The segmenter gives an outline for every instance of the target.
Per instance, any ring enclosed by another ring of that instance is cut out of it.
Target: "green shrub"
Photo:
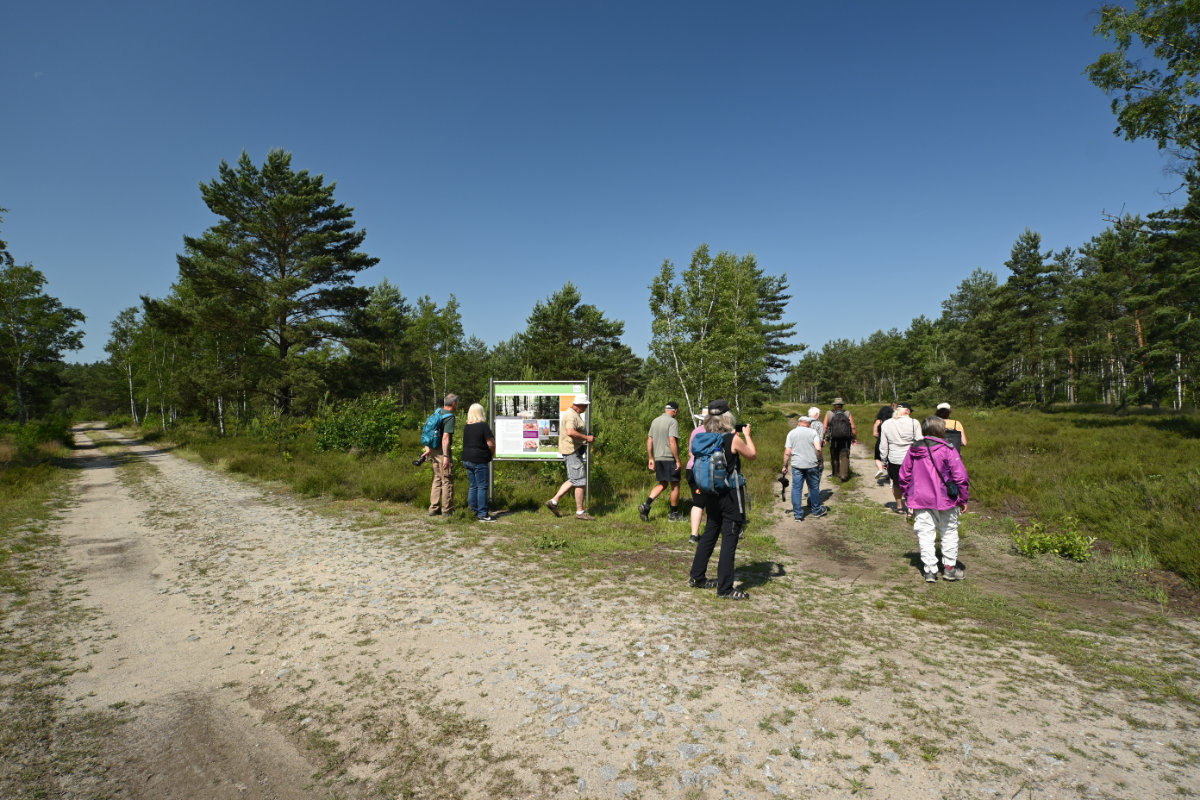
[[[1095,538],[1086,536],[1079,532],[1077,519],[1069,518],[1066,530],[1049,531],[1043,523],[1035,521],[1025,526],[1017,524],[1010,536],[1018,552],[1028,557],[1032,557],[1042,553],[1052,553],[1079,562],[1087,561],[1091,556]]]
[[[397,446],[400,432],[413,426],[411,415],[401,411],[392,397],[375,395],[364,397],[344,403],[328,416],[314,424],[315,442],[317,451],[348,451],[355,450],[372,453],[382,453],[391,451]]]

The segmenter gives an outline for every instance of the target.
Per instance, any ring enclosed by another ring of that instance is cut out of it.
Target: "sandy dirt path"
[[[527,564],[501,562],[483,548],[456,548],[438,526],[418,517],[368,530],[352,519],[315,514],[291,496],[270,493],[102,430],[151,466],[121,475],[80,430],[79,502],[58,527],[73,577],[97,615],[80,623],[78,656],[91,667],[72,676],[66,698],[78,712],[118,710],[129,719],[107,742],[104,789],[118,798],[504,797],[718,797],[1045,798],[1159,797],[1200,790],[1195,706],[1147,703],[1125,690],[1077,686],[1052,659],[1007,645],[1002,652],[980,652],[968,630],[896,617],[887,588],[859,580],[851,605],[844,576],[807,571],[797,559],[775,578],[786,595],[757,594],[749,604],[730,604],[682,587],[690,557],[681,545],[678,587],[646,586],[620,578],[546,582]],[[821,648],[798,644],[795,658],[770,660],[752,646],[726,653],[713,647],[714,633],[732,625],[752,630],[762,602],[794,604],[797,629],[824,631]],[[1196,676],[1196,629],[1185,621],[1157,635],[1095,641],[1093,645],[1185,662]]]

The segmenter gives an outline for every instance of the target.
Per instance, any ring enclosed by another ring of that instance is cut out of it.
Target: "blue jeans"
[[[807,483],[808,489],[808,500],[811,511],[816,512],[822,508],[820,497],[820,489],[821,467],[816,466],[809,468],[792,468],[792,481],[791,498],[794,517],[800,519],[804,517],[802,499],[804,484]]]
[[[463,465],[467,472],[469,481],[468,504],[469,509],[480,517],[488,516],[487,497],[489,466],[488,462],[479,463],[467,461],[462,461]]]

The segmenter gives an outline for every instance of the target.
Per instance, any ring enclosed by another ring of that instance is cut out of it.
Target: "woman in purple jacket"
[[[909,448],[899,471],[899,486],[907,501],[907,507],[914,511],[914,529],[917,534],[926,583],[937,581],[938,565],[935,543],[939,531],[942,539],[943,579],[951,582],[965,578],[965,570],[957,564],[959,514],[966,511],[969,497],[968,474],[958,451],[945,441],[946,424],[940,417],[932,416],[923,420],[922,431],[926,438]],[[957,487],[957,497],[952,498],[950,486]]]

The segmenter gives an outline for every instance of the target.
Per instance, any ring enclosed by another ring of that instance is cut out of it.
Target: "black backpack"
[[[847,412],[843,410],[834,411],[830,419],[828,432],[829,438],[848,439],[853,437],[853,431],[849,416]]]

